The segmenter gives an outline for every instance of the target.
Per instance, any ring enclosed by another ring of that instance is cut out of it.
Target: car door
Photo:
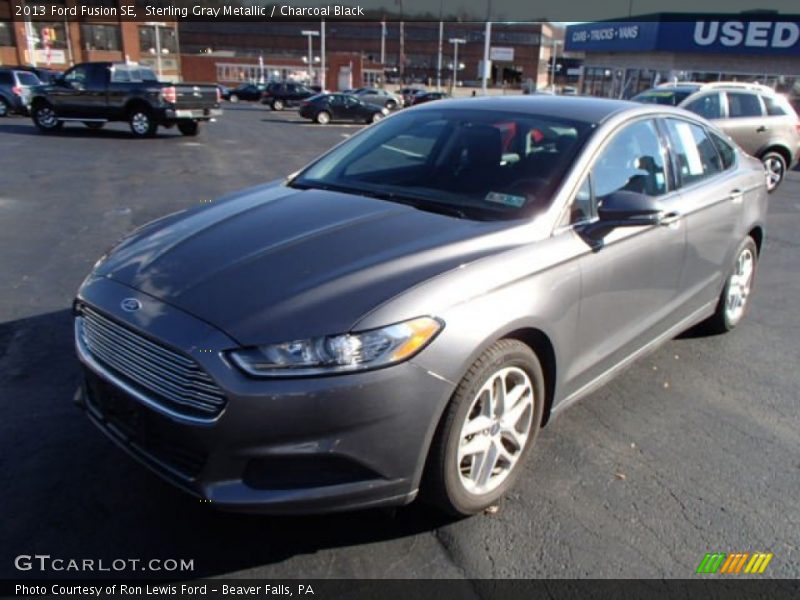
[[[769,136],[769,130],[764,118],[764,108],[758,94],[747,91],[727,91],[724,95],[726,99],[727,110],[725,118],[715,123],[733,139],[749,154],[756,156],[763,147]]]
[[[85,64],[81,64],[69,69],[59,81],[59,82],[48,95],[51,102],[54,106],[59,117],[74,118],[81,116],[82,108],[82,102],[86,93],[86,87],[89,76],[89,65]]]
[[[732,146],[718,135],[699,123],[671,116],[663,121],[667,135],[681,197],[679,209],[687,229],[687,259],[681,282],[682,303],[687,314],[709,303],[716,302],[738,241],[734,233],[739,229],[744,195],[751,193],[745,175],[735,169],[736,156]]]
[[[574,360],[565,367],[565,390],[568,396],[588,385],[671,327],[677,322],[679,287],[686,251],[686,226],[679,213],[681,197],[672,184],[667,150],[661,131],[652,117],[627,123],[615,132],[600,151],[573,200],[568,217],[569,225],[563,235],[570,235],[577,246],[581,283],[580,309],[575,333]],[[625,226],[598,233],[598,207],[607,196],[618,191],[635,192],[658,198],[668,218],[660,225]]]

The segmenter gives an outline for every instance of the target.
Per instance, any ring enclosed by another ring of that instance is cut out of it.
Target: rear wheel
[[[787,167],[786,160],[779,152],[772,151],[765,154],[761,159],[765,169],[765,174],[767,182],[767,191],[771,193],[777,189],[784,179]]]
[[[105,124],[106,123],[98,122],[84,122],[84,125],[91,130],[99,130],[103,128]]]
[[[142,138],[145,137],[150,137],[154,135],[157,129],[157,125],[149,111],[142,107],[138,107],[131,110],[129,117],[129,123],[130,129],[134,136]]]
[[[322,125],[326,125],[330,123],[331,117],[329,113],[325,111],[322,111],[317,114],[316,119],[315,119],[317,123]]]
[[[229,101],[233,103],[237,103],[239,100],[239,98],[237,94],[231,94],[229,98]]]
[[[496,503],[513,484],[519,475],[524,459],[535,441],[542,419],[544,404],[544,380],[542,368],[536,356],[528,346],[516,340],[501,340],[489,348],[472,366],[457,388],[444,414],[432,446],[426,470],[424,496],[446,511],[458,515],[474,514]]]
[[[711,332],[724,333],[732,330],[741,322],[749,309],[751,293],[756,271],[758,256],[756,244],[751,237],[747,237],[737,251],[732,269],[721,294],[714,315],[707,320],[705,325]]]
[[[10,106],[9,104],[4,98],[0,97],[0,118],[8,116],[10,112]]]
[[[279,111],[283,110],[284,106],[284,102],[283,101],[279,99],[275,99],[274,101],[273,99],[271,106],[272,110]]]
[[[35,106],[32,111],[32,117],[35,124],[41,131],[49,132],[58,130],[63,126],[63,122],[59,121],[52,106],[46,103],[40,103]]]
[[[397,106],[397,104],[394,100],[390,100],[386,103],[385,107],[390,110],[394,110]]]
[[[379,121],[383,118],[383,114],[379,112],[377,112],[372,115],[370,122],[375,123]]]
[[[199,123],[196,121],[182,121],[177,124],[178,129],[182,135],[191,137],[198,135],[199,131]]]

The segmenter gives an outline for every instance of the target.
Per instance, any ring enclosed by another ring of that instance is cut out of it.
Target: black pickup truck
[[[30,106],[31,115],[35,124],[40,130],[49,132],[61,128],[65,122],[82,122],[89,128],[98,129],[110,121],[127,121],[134,136],[145,137],[154,135],[158,126],[170,127],[177,126],[183,135],[193,136],[198,133],[200,122],[209,120],[221,114],[218,86],[211,84],[176,84],[159,82],[153,71],[146,67],[131,63],[89,62],[75,65],[48,85],[39,86],[33,89]]]

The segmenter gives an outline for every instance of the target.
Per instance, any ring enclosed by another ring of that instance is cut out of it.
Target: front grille
[[[86,348],[93,358],[145,392],[156,403],[173,412],[195,418],[213,419],[222,411],[226,402],[224,394],[211,378],[194,360],[150,340],[114,320],[104,316],[85,305],[81,310],[79,333]]]

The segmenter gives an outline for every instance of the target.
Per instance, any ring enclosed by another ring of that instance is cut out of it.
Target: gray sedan
[[[406,504],[419,495],[453,514],[473,514],[498,501],[522,473],[541,426],[659,344],[701,322],[710,330],[728,331],[740,324],[748,308],[764,232],[767,194],[762,166],[700,117],[678,109],[591,98],[521,97],[445,100],[404,111],[362,130],[293,176],[145,225],[102,258],[82,285],[75,303],[75,336],[85,380],[77,400],[94,423],[128,453],[171,482],[223,509],[256,512],[313,512]]]

